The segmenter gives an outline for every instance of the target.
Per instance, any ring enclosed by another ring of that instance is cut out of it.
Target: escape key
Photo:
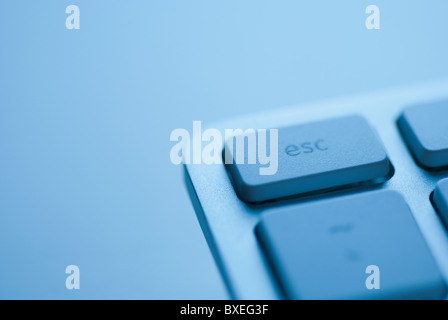
[[[231,177],[234,188],[240,199],[253,203],[299,194],[345,186],[368,181],[384,181],[391,177],[392,167],[382,144],[365,119],[360,116],[354,115],[345,117],[283,128],[278,130],[278,171],[271,175],[261,175],[259,168],[264,166],[258,162],[254,164],[242,163],[237,163],[236,150],[242,150],[235,147],[238,142],[236,138],[226,141],[226,156],[230,155],[234,161],[230,165],[226,160],[226,167]],[[250,148],[244,147],[244,160],[250,158],[247,153]]]

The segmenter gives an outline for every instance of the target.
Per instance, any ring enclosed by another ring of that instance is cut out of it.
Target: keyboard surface
[[[448,176],[447,164],[448,134],[447,129],[448,79],[430,83],[283,108],[208,125],[223,131],[228,128],[278,128],[279,140],[278,173],[271,176],[259,176],[254,173],[258,165],[186,164],[186,182],[203,232],[232,297],[238,299],[271,299],[290,298],[294,299],[399,298],[444,298],[448,269],[448,240],[443,221],[448,215],[448,182],[442,180]],[[365,288],[365,266],[379,264],[382,277],[380,290],[373,293]],[[327,279],[320,270],[339,270],[339,275]],[[346,237],[332,240],[341,233]]]

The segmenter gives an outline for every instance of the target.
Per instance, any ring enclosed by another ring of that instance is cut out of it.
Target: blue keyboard
[[[212,124],[207,127],[220,130],[257,128],[278,129],[278,167],[274,175],[261,175],[260,170],[266,163],[238,162],[234,151],[235,139],[224,141],[223,159],[229,156],[233,161],[222,164],[186,164],[186,183],[202,230],[232,298],[237,299],[445,299],[447,294],[448,263],[448,88],[448,79],[431,83],[289,107]],[[249,148],[245,148],[242,160],[250,158]]]

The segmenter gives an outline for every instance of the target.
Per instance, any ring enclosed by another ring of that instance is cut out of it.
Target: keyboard
[[[259,170],[266,164],[237,161],[233,142],[224,141],[223,160],[228,154],[232,162],[225,161],[221,164],[185,164],[185,181],[200,225],[232,299],[446,299],[448,270],[448,78],[438,81],[281,108],[210,124],[206,127],[220,130],[258,128],[276,130],[278,138],[278,168],[274,174],[262,175]],[[249,148],[244,148],[242,160],[250,158]]]

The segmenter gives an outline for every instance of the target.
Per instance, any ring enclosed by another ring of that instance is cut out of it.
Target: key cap
[[[419,165],[429,168],[435,168],[448,166],[448,101],[434,103],[425,105],[413,106],[406,109],[399,118],[397,123],[408,147]]]
[[[398,192],[381,190],[374,192],[310,203],[263,216],[256,229],[257,236],[287,298],[295,299],[439,299],[444,297],[446,293],[445,283],[410,211],[402,196]],[[369,265],[378,266],[379,274],[365,273]],[[378,284],[380,289],[367,289],[366,282],[371,285]],[[367,277],[379,275],[378,282]]]
[[[439,213],[439,215],[447,228],[448,226],[448,179],[443,179],[437,183],[433,196],[433,202]]]
[[[247,202],[261,202],[267,200],[354,184],[367,181],[379,180],[384,181],[390,178],[392,167],[383,146],[364,118],[357,116],[347,116],[313,123],[278,129],[278,171],[272,175],[261,175],[259,170],[260,164],[248,164],[248,160],[241,164],[236,164],[236,138],[233,139],[233,148],[226,141],[226,151],[233,156],[233,164],[226,165],[232,179],[235,191],[241,199]],[[248,147],[244,149],[246,159],[248,159]]]

